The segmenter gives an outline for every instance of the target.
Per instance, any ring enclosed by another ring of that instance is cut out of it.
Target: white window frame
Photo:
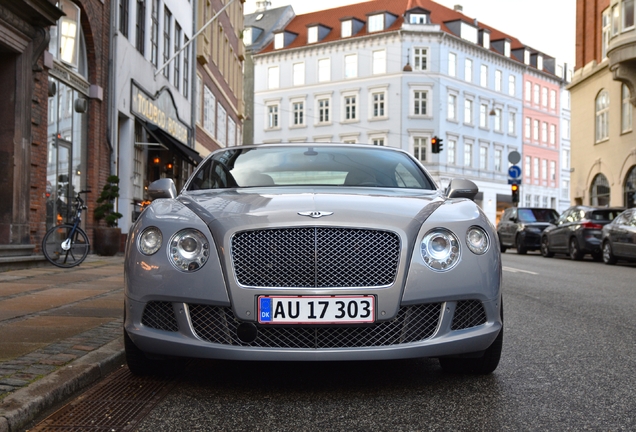
[[[214,95],[208,86],[204,84],[203,122],[203,129],[207,131],[211,136],[215,137],[216,125],[216,99]]]
[[[502,109],[500,108],[495,108],[494,111],[495,111],[494,122],[494,131],[502,133],[503,131],[503,118]]]
[[[489,117],[488,104],[483,102],[481,104],[480,102],[479,119],[479,127],[483,129],[489,129],[488,124],[488,115]]]
[[[595,99],[595,138],[597,143],[609,139],[609,124],[610,104],[609,93],[606,89],[602,89]]]
[[[483,171],[487,170],[488,168],[488,147],[486,146],[480,146],[479,165],[479,169]]]
[[[540,126],[540,121],[536,119],[533,119],[532,130],[533,131],[532,136],[532,140],[536,142],[540,141],[539,140]]]
[[[508,134],[514,136],[518,135],[517,134],[516,125],[516,112],[514,111],[509,111],[508,116]]]
[[[553,146],[556,144],[556,125],[554,124],[550,124],[549,127],[549,143],[552,147]]]
[[[315,110],[316,114],[315,119],[315,125],[328,125],[332,124],[332,100],[331,95],[319,95],[315,96]]]
[[[331,81],[331,58],[323,58],[318,60],[318,82],[327,82]]]
[[[310,44],[317,43],[318,41],[318,26],[311,26],[307,28],[307,43]]]
[[[344,57],[344,75],[345,79],[350,79],[358,77],[358,54],[346,54]]]
[[[284,48],[285,34],[282,32],[278,33],[276,33],[274,37],[274,49],[280,49]]]
[[[431,87],[426,87],[418,86],[410,88],[410,93],[409,116],[416,118],[430,118],[432,95],[432,91]],[[419,107],[420,112],[416,113]],[[426,96],[423,99],[421,96],[422,95]],[[416,96],[420,95],[420,98]]]
[[[301,86],[305,85],[305,65],[304,61],[299,63],[294,63],[292,66],[293,71],[292,84],[294,86]]]
[[[457,104],[458,96],[457,94],[453,92],[449,92],[447,98],[447,120],[449,120],[455,122],[457,121]]]
[[[503,164],[502,163],[503,157],[503,153],[502,149],[498,148],[495,148],[494,153],[494,171],[497,172],[501,172]]]
[[[511,74],[509,75],[508,92],[509,96],[513,96],[514,98],[516,91],[516,76]]]
[[[386,49],[378,50],[372,52],[372,75],[386,74],[387,63],[386,58],[387,60]]]
[[[457,73],[457,54],[450,52],[448,58],[448,75],[452,77],[456,77]]]
[[[541,142],[545,144],[549,143],[548,142],[548,123],[544,121],[544,122],[541,123]]]
[[[524,124],[524,137],[527,141],[531,140],[532,134],[531,136],[532,121],[530,117],[525,117]]]
[[[307,107],[306,98],[302,97],[296,98],[290,98],[290,115],[289,128],[301,128],[306,126],[307,111]]]
[[[503,74],[501,70],[495,70],[495,91],[500,92],[502,91],[503,83]]]
[[[281,129],[281,118],[280,101],[270,101],[265,103],[265,130],[277,130]]]
[[[383,120],[388,118],[388,88],[385,86],[381,87],[377,87],[369,88],[369,92],[368,96],[369,100],[369,111],[368,115],[370,120]]]
[[[456,159],[457,139],[453,137],[449,137],[447,141],[446,151],[447,153],[447,163],[450,165],[456,165]]]
[[[628,87],[624,83],[621,86],[622,99],[621,116],[621,132],[624,133],[631,132],[633,128],[633,110],[631,102],[631,95]]]
[[[412,136],[412,142],[413,154],[415,158],[421,162],[427,162],[427,158],[429,153],[428,147],[429,141],[429,137],[420,135]]]
[[[369,144],[373,145],[386,146],[388,145],[388,137],[386,133],[376,133],[372,134],[369,134]]]
[[[345,20],[341,22],[341,37],[343,38],[347,38],[352,36],[353,34],[353,20]]]
[[[467,58],[466,60],[465,58],[464,78],[466,82],[472,83],[473,81],[473,60]]]
[[[556,111],[557,106],[556,99],[556,92],[554,89],[550,89],[550,108],[552,111]]]
[[[469,167],[469,168],[473,166],[473,153],[472,155],[473,147],[473,140],[469,141],[465,140],[464,144],[464,148],[463,157],[464,157],[463,164],[464,167]]]
[[[346,123],[355,122],[359,121],[360,103],[360,96],[358,91],[350,91],[348,92],[343,92],[341,95],[341,104],[342,108],[341,113],[341,122]],[[347,108],[350,107],[353,109],[353,115],[351,118],[347,118]],[[353,104],[347,101],[351,98],[355,98]]]
[[[524,99],[525,101],[530,103],[532,100],[532,83],[529,81],[525,81],[525,90]]]
[[[267,76],[268,80],[268,84],[267,88],[270,89],[278,89],[280,86],[280,67],[278,66],[270,66],[272,67],[268,67],[268,74]]]
[[[385,16],[383,12],[382,14],[369,15],[368,19],[368,23],[367,27],[369,33],[380,32],[378,31],[383,31],[385,26],[384,21]]]
[[[464,102],[464,123],[468,125],[474,125],[474,102],[473,98],[465,97]]]
[[[217,103],[217,140],[218,144],[222,147],[226,147],[227,143],[227,112],[220,102]]]
[[[488,86],[488,66],[484,64],[483,63],[480,67],[480,85],[483,87],[487,88]]]
[[[429,47],[413,47],[413,71],[427,71],[429,66],[428,63],[428,57]]]

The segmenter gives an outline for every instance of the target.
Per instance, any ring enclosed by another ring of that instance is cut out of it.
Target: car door
[[[517,212],[517,208],[509,208],[510,212],[506,221],[504,228],[505,244],[508,245],[514,245],[517,223],[516,224]]]
[[[556,223],[555,228],[549,232],[550,249],[557,250],[561,251],[566,250],[567,244],[567,237],[569,230],[569,226],[571,225],[571,221],[573,210],[569,209],[564,212],[560,217]]]
[[[626,223],[627,219],[625,215],[621,214],[612,222],[608,226],[608,236],[610,240],[612,248],[613,253],[617,256],[625,256],[626,251],[625,250],[626,243],[628,236]]]
[[[626,257],[628,257],[636,259],[636,209],[627,210],[631,213],[626,218],[625,228],[626,232],[626,241],[624,245],[625,250],[624,252]]]

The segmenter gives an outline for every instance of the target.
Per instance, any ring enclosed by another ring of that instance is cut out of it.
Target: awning
[[[195,166],[203,160],[199,153],[193,149],[185,145],[178,141],[166,132],[155,125],[141,120],[139,120],[148,133],[159,143],[163,144],[170,150],[178,154],[187,162]]]

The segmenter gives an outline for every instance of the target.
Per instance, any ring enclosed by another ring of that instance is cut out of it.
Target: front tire
[[[500,251],[501,253],[505,253],[507,249],[507,248],[502,242],[500,237],[499,236]]]
[[[550,258],[554,256],[554,253],[550,251],[549,246],[549,241],[546,235],[541,240],[541,244],[540,248],[541,254],[543,257]]]
[[[613,252],[610,242],[607,240],[603,243],[602,248],[602,254],[603,262],[608,265],[612,265],[616,264],[618,260],[617,259]]]
[[[517,252],[519,255],[523,255],[527,254],[528,250],[526,246],[523,243],[523,239],[521,235],[516,236],[516,248]]]
[[[577,239],[573,236],[570,240],[569,255],[571,259],[576,261],[580,261],[584,258],[584,253],[580,250]]]

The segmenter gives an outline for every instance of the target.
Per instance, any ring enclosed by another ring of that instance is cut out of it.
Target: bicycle
[[[83,211],[88,209],[80,195],[91,192],[89,190],[79,191],[75,199],[76,214],[72,224],[68,223],[57,225],[49,229],[44,236],[42,243],[42,250],[45,257],[49,262],[58,267],[64,268],[68,268],[76,266],[82,263],[88,255],[90,247],[90,243],[87,235],[84,230],[80,227],[82,210]]]

